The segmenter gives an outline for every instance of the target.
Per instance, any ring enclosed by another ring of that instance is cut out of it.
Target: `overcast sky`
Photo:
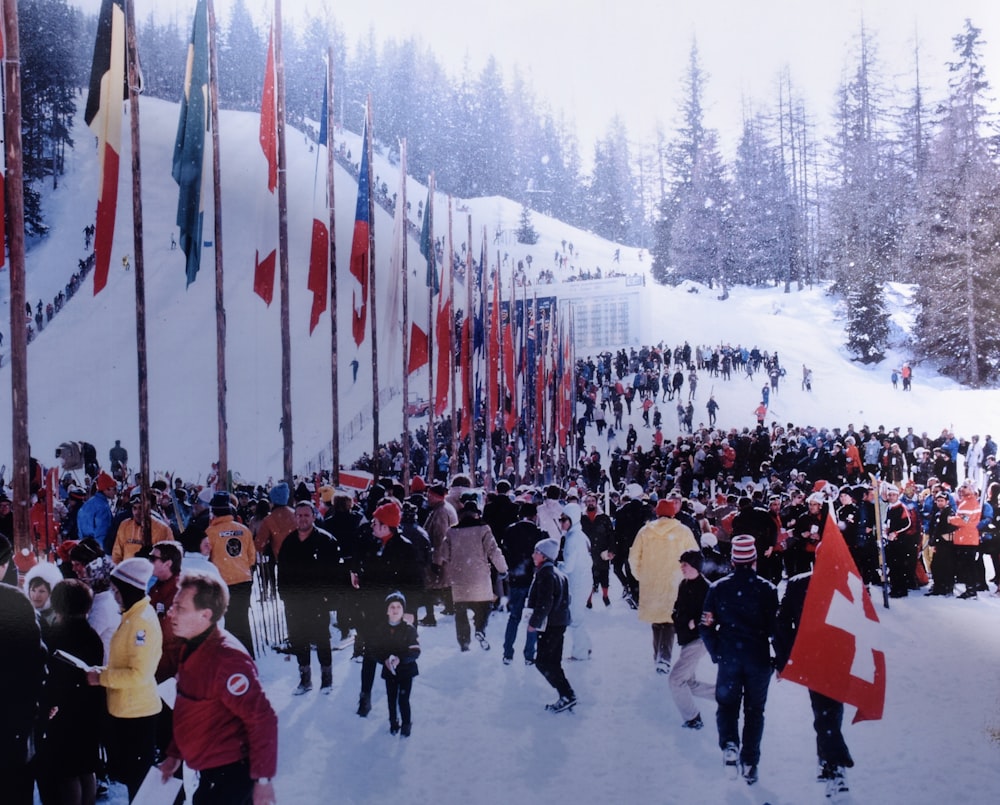
[[[515,63],[530,77],[538,95],[576,121],[585,158],[613,115],[620,112],[633,139],[650,140],[657,121],[672,130],[692,39],[696,37],[702,63],[709,77],[706,91],[707,123],[721,131],[723,146],[730,148],[738,135],[745,102],[757,108],[773,105],[776,75],[787,66],[813,115],[822,123],[833,106],[834,92],[862,21],[874,32],[886,79],[906,88],[912,85],[914,43],[921,44],[923,85],[937,94],[945,87],[945,61],[953,57],[951,37],[961,32],[966,17],[984,31],[987,77],[1000,90],[1000,3],[992,0],[724,0],[576,0],[364,0],[282,0],[284,17],[299,19],[306,8],[317,14],[329,4],[351,47],[373,27],[377,41],[413,36],[428,44],[448,70],[457,76],[465,61],[477,72],[493,52],[509,79]],[[189,15],[195,0],[134,0],[138,19],[150,13]],[[246,0],[248,6],[263,22],[271,5],[267,0]],[[97,10],[101,0],[69,0],[86,9]],[[216,0],[217,15],[224,18],[232,0]]]

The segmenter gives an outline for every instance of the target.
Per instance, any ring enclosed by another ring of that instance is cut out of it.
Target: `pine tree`
[[[932,141],[924,183],[919,194],[921,203],[913,224],[919,233],[910,240],[921,248],[913,257],[920,270],[921,280],[917,295],[918,311],[916,328],[919,348],[923,356],[940,360],[942,372],[976,387],[997,378],[1000,364],[1000,340],[996,324],[1000,310],[993,291],[1000,268],[1000,256],[996,247],[1000,232],[1000,173],[991,156],[994,130],[984,108],[989,88],[981,58],[981,31],[967,19],[964,31],[953,38],[956,60],[950,64],[950,96],[941,129]]]
[[[847,341],[846,345],[857,360],[864,364],[877,363],[885,357],[885,350],[889,335],[888,316],[880,283],[870,274],[865,274],[851,288],[846,297],[846,301],[849,313],[846,329]]]
[[[824,249],[826,263],[835,281],[834,287],[846,300],[849,344],[858,360],[869,362],[880,360],[887,345],[888,326],[877,326],[873,319],[876,311],[884,311],[884,284],[897,257],[903,217],[894,190],[899,185],[896,164],[883,123],[884,112],[877,77],[875,49],[868,33],[862,27],[854,73],[840,86],[837,118],[838,134],[833,143],[838,181],[832,189]]]
[[[47,230],[41,203],[40,186],[50,176],[54,187],[64,171],[64,154],[67,147],[72,148],[74,144],[71,132],[72,120],[76,112],[76,95],[78,87],[86,84],[87,79],[80,71],[76,51],[76,43],[80,35],[81,17],[79,10],[70,8],[64,0],[26,0],[19,4],[20,51],[21,59],[22,163],[24,179],[24,212],[26,234],[43,235]]]
[[[696,163],[705,139],[703,99],[707,77],[701,66],[696,41],[692,41],[687,71],[682,82],[684,96],[681,105],[682,123],[676,132],[675,139],[667,146],[665,158],[670,175],[660,201],[657,220],[654,226],[654,244],[651,250],[652,262],[651,272],[655,280],[661,283],[675,283],[683,278],[673,263],[673,231],[675,222],[691,188]]]
[[[518,243],[532,245],[538,242],[538,235],[533,225],[531,215],[531,210],[527,205],[523,205],[520,214],[520,223],[516,235]]]

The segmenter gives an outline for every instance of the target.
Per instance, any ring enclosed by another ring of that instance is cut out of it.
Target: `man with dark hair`
[[[169,540],[155,544],[151,550],[149,558],[153,565],[152,575],[155,581],[149,592],[150,601],[157,615],[163,635],[163,646],[161,658],[156,671],[156,679],[158,683],[175,675],[181,647],[181,641],[173,635],[169,620],[166,616],[177,592],[182,563],[183,549],[180,543]]]
[[[346,580],[338,577],[342,564],[336,540],[329,533],[315,526],[315,510],[311,502],[299,501],[294,508],[295,530],[283,538],[278,558],[281,596],[284,603],[291,651],[298,661],[300,682],[294,693],[300,695],[312,690],[311,671],[311,645],[315,645],[321,672],[321,688],[324,693],[332,692],[332,652],[330,638],[330,611],[337,606],[331,599],[335,589]]]
[[[273,777],[277,766],[277,717],[261,686],[253,660],[232,634],[218,627],[218,622],[226,610],[229,600],[228,589],[210,574],[187,573],[182,576],[178,593],[169,612],[174,633],[186,642],[177,673],[177,694],[174,713],[174,738],[159,768],[165,781],[175,774],[182,760],[200,774],[195,802],[222,805],[235,802],[274,803]]]
[[[46,654],[33,607],[27,597],[15,587],[0,582],[0,657],[0,690],[5,691],[5,701],[0,710],[0,778],[3,782],[4,801],[16,805],[30,805],[33,801],[33,777],[29,770],[30,744],[45,676]],[[13,554],[11,544],[4,535],[0,534],[0,580],[4,577]]]
[[[536,524],[537,506],[531,502],[522,502],[518,509],[519,520],[506,528],[500,536],[500,547],[508,564],[508,617],[504,640],[503,663],[508,666],[513,661],[515,641],[535,569],[532,557],[535,544],[547,536]],[[526,665],[534,665],[537,639],[537,632],[528,630],[523,655]]]

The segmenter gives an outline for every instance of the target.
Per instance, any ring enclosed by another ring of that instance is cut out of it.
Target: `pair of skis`
[[[889,581],[886,558],[884,529],[885,525],[885,513],[882,499],[879,490],[880,483],[873,474],[869,474],[870,483],[875,491],[874,501],[875,509],[875,531],[882,581],[882,595],[884,608],[889,610]]]

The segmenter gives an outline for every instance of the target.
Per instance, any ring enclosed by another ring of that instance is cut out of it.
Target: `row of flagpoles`
[[[402,376],[404,433],[409,433],[410,376],[426,367],[430,472],[436,460],[435,422],[451,417],[450,472],[457,470],[461,441],[468,439],[467,466],[478,468],[476,421],[481,421],[487,485],[491,482],[493,431],[500,431],[506,455],[495,464],[522,466],[516,453],[519,436],[529,453],[523,466],[540,468],[547,456],[570,442],[574,397],[570,321],[556,315],[555,298],[529,299],[524,287],[519,298],[512,275],[508,300],[501,300],[500,254],[490,277],[485,226],[478,266],[473,259],[472,216],[468,216],[464,269],[465,299],[456,298],[455,258],[451,198],[441,256],[434,230],[434,176],[430,176],[419,241],[426,268],[426,328],[416,323],[424,312],[409,310],[406,142],[400,143],[400,174],[385,292],[376,295],[375,212],[373,115],[370,97],[366,105],[356,211],[348,273],[352,299],[351,332],[355,349],[370,348],[372,363],[372,457],[376,461],[380,445],[379,420],[380,344],[390,382]],[[145,293],[139,136],[139,74],[132,0],[104,0],[100,12],[85,119],[98,141],[99,181],[96,219],[94,294],[107,285],[115,226],[120,158],[123,152],[123,103],[128,101],[131,138],[141,484],[149,484]],[[216,304],[219,460],[220,486],[227,478],[224,257],[213,0],[196,0],[172,170],[179,189],[177,218],[188,286],[199,274],[206,200],[213,200]],[[276,271],[280,306],[283,461],[284,480],[292,481],[291,361],[284,91],[280,0],[275,0],[268,46],[260,120],[260,143],[267,165],[267,193],[261,193],[253,288],[267,305],[273,301]],[[9,225],[14,452],[15,538],[28,545],[26,333],[18,315],[24,308],[23,207],[21,203],[19,82],[16,1],[4,0],[4,44],[6,202]],[[335,484],[339,467],[337,273],[335,242],[332,54],[328,54],[319,136],[307,286],[313,295],[308,327],[311,335],[327,310],[331,320],[332,472]],[[409,440],[404,438],[404,487],[409,488]],[[376,297],[388,304],[385,325],[379,326]]]

